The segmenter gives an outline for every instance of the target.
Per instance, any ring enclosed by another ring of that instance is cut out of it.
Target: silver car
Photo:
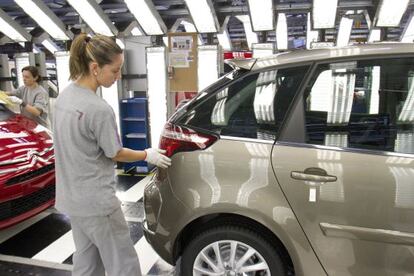
[[[256,60],[233,62],[234,71],[222,77],[175,113],[165,127],[160,144],[172,159],[172,166],[165,170],[159,169],[152,181],[145,189],[144,204],[146,213],[144,227],[146,238],[160,256],[173,265],[180,259],[182,275],[414,275],[414,45],[391,43],[290,52]]]

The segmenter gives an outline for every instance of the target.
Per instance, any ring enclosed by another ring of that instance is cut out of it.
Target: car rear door
[[[414,65],[413,58],[397,57],[319,64],[310,82],[296,106],[284,133],[274,147],[272,157],[274,172],[290,204],[313,248],[329,275],[408,275],[414,272],[414,130]]]

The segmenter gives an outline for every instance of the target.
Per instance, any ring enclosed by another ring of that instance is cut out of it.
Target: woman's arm
[[[26,110],[28,112],[37,117],[38,115],[39,117],[42,113],[42,111],[35,107],[31,105],[23,103],[22,106],[22,108]]]
[[[144,160],[146,157],[146,153],[147,152],[143,151],[132,150],[128,148],[121,148],[123,149],[119,150],[116,156],[112,158],[113,161],[120,162],[132,162]]]
[[[119,150],[116,156],[112,158],[113,161],[126,162],[131,162],[144,160],[150,163],[162,168],[168,168],[171,164],[171,159],[164,155],[165,154],[165,150],[154,148],[149,148],[143,151],[132,150],[127,148],[123,148]]]

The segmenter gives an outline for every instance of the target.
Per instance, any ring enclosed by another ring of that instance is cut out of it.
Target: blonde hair
[[[123,51],[112,38],[104,35],[98,35],[91,37],[84,33],[82,33],[73,40],[70,50],[69,68],[70,70],[70,79],[75,80],[82,76],[90,75],[89,68],[89,62],[96,62],[99,67],[112,63],[115,56],[123,53]]]

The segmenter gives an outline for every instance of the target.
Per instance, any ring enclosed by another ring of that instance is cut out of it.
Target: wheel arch
[[[281,241],[274,233],[261,223],[248,217],[237,214],[227,213],[220,213],[216,214],[210,214],[199,217],[187,224],[177,236],[175,240],[173,254],[174,261],[175,263],[182,254],[184,249],[187,245],[201,230],[205,230],[226,224],[227,225],[232,225],[246,228],[258,232],[266,238],[270,240],[272,244],[279,253],[279,255],[283,262],[287,271],[294,273],[294,268],[292,259],[287,249]]]

